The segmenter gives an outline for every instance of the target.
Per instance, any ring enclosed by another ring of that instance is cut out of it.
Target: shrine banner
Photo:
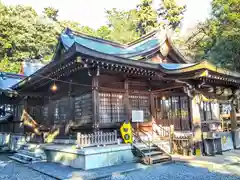
[[[27,126],[33,129],[33,130],[36,134],[40,135],[41,133],[39,132],[38,125],[34,119],[29,115],[25,109],[24,108],[21,118],[22,123],[23,121],[24,126]]]

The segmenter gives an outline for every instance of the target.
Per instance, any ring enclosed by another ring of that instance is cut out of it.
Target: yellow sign
[[[197,148],[196,151],[196,156],[201,156],[201,152],[200,148]]]
[[[133,139],[132,141],[133,138],[132,137],[132,127],[130,123],[131,122],[125,123],[125,121],[121,127],[120,126],[120,131],[123,139],[125,143],[132,143]]]
[[[222,144],[226,144],[227,139],[226,136],[224,136],[221,138]]]

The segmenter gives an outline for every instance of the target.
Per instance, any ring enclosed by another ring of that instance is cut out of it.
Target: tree
[[[79,31],[80,32],[81,31],[81,27],[80,23],[72,21],[67,21],[69,20],[65,21],[67,20],[63,21],[59,21],[59,23],[62,27],[64,29],[65,28],[69,28],[73,30],[74,31]]]
[[[97,37],[108,40],[111,40],[111,35],[112,31],[108,28],[110,27],[104,26],[100,26],[102,27],[98,28],[96,32],[97,36]]]
[[[136,10],[136,14],[137,20],[136,18],[137,24],[137,30],[140,34],[141,36],[147,33],[160,25],[158,21],[158,16],[157,11],[154,10],[152,6],[152,0],[142,0],[140,4],[137,5]]]
[[[58,14],[58,10],[52,7],[48,7],[44,8],[43,14],[44,12],[45,16],[55,21],[57,21]]]
[[[160,7],[157,11],[158,11],[158,15],[164,22],[165,20],[167,24],[171,29],[175,30],[178,29],[184,17],[184,13],[186,9],[186,6],[181,6],[177,5],[176,1],[174,0],[162,0],[162,4],[161,2]]]
[[[151,0],[142,0],[140,4],[137,5],[136,12],[138,18],[137,19],[138,23],[137,30],[143,35],[154,29],[162,26],[166,26],[169,28],[173,29],[174,31],[178,29],[182,20],[183,20],[183,15],[185,11],[186,7],[184,6],[180,6],[174,1],[176,0],[160,0],[158,5],[157,3],[158,8],[155,10],[153,7],[153,1]]]
[[[136,19],[137,19],[136,15],[135,10],[125,11],[120,11],[116,9],[114,9],[106,11],[108,21],[108,25],[109,29],[110,29],[108,38],[114,41],[121,43],[127,43],[137,39],[139,37],[139,33],[136,30],[137,26],[137,22]]]
[[[0,59],[5,61],[0,61],[0,67],[4,67],[3,71],[18,72],[20,65],[20,61],[30,58],[43,57],[44,60],[50,58],[54,51],[57,40],[56,36],[57,37],[60,32],[59,26],[54,22],[52,20],[48,20],[38,16],[36,12],[31,7],[16,5],[18,6],[6,6],[0,3]],[[12,63],[7,66],[5,66],[6,62]]]
[[[240,57],[240,8],[239,3],[240,5],[240,0],[212,0],[212,10],[211,17],[206,21],[203,24],[199,25],[195,35],[190,38],[188,44],[196,44],[189,48],[196,52],[195,57],[199,59],[205,58],[219,66],[228,68],[234,70],[240,71],[240,65],[239,61]]]

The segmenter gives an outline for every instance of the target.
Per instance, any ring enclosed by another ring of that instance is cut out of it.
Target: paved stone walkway
[[[48,176],[47,176],[26,167],[21,164],[14,161],[8,159],[8,155],[6,154],[0,154],[0,180],[53,180],[55,179]]]
[[[225,174],[214,172],[210,172],[208,169],[196,167],[192,167],[181,164],[167,164],[169,165],[159,166],[154,166],[150,168],[146,169],[143,169],[139,171],[134,171],[123,175],[119,174],[114,175],[111,177],[103,179],[101,180],[240,180],[240,176],[234,176],[229,174]]]
[[[53,176],[55,175],[59,179],[78,180],[89,179],[108,180],[240,180],[240,176],[234,175],[231,171],[225,170],[219,171],[212,169],[200,167],[195,167],[184,164],[173,163],[161,165],[161,164],[151,166],[145,166],[137,164],[127,164],[115,167],[110,167],[88,171],[84,171],[78,170],[52,163],[39,163],[33,164],[28,167],[22,164],[9,160],[6,154],[0,154],[0,180],[52,180],[56,179],[43,174],[33,170],[32,168],[36,168],[36,169]],[[130,168],[134,168],[137,170],[124,173],[120,172]],[[240,168],[239,164],[235,166],[235,171],[238,171]],[[109,175],[104,177],[103,176],[104,174]]]

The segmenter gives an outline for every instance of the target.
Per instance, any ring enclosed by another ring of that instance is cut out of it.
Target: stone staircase
[[[42,150],[40,145],[36,144],[24,144],[26,145],[22,145],[22,147],[15,153],[11,156],[9,156],[9,158],[19,162],[27,164],[27,163],[42,162],[46,161],[46,156],[43,150]]]
[[[8,145],[1,145],[0,148],[0,154],[1,152],[5,152],[9,151],[9,149]]]
[[[171,156],[159,147],[161,147],[161,145],[153,144],[148,145],[144,143],[135,143],[137,144],[133,144],[133,152],[135,156],[140,157],[141,163],[146,164],[148,165],[153,164],[169,161],[171,161]]]

